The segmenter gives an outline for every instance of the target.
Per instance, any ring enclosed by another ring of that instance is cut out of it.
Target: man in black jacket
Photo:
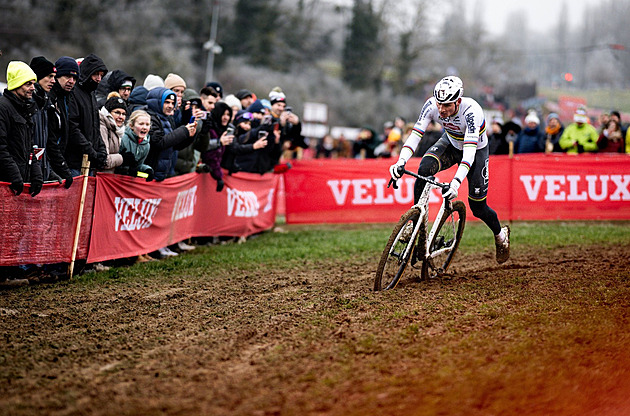
[[[83,153],[89,156],[91,176],[98,169],[104,168],[107,157],[107,151],[100,133],[100,120],[95,96],[95,92],[102,78],[107,72],[107,68],[102,60],[92,53],[84,58],[80,66],[79,84],[72,90],[69,109],[70,132],[68,145],[65,152],[65,159],[74,176],[80,176]]]
[[[51,167],[54,172],[65,180],[65,187],[69,188],[73,181],[73,177],[64,156],[68,144],[70,128],[69,125],[69,110],[70,94],[75,86],[79,76],[79,67],[75,59],[67,56],[62,56],[55,62],[56,74],[56,81],[53,85],[49,95],[51,104],[48,115],[48,139],[46,149]]]
[[[33,147],[34,125],[32,119],[36,106],[32,98],[35,88],[37,77],[33,70],[24,62],[12,61],[7,66],[7,87],[0,99],[0,180],[10,182],[9,186],[16,196],[23,192],[24,184],[30,182],[29,193],[34,197],[41,191],[43,184],[43,177],[37,153]]]

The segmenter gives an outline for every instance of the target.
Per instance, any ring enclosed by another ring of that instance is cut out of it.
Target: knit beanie
[[[10,91],[14,90],[22,86],[27,82],[32,81],[37,81],[37,76],[30,66],[23,62],[19,61],[12,61],[8,63],[7,72],[7,89]]]
[[[247,111],[253,113],[265,113],[265,108],[262,103],[260,99],[256,99],[247,109]]]
[[[79,66],[77,62],[74,58],[67,56],[62,56],[55,62],[55,66],[57,71],[56,75],[57,77],[66,76],[72,76],[78,78],[79,76]]]
[[[531,112],[526,116],[525,121],[526,124],[532,122],[539,126],[540,122],[540,121],[538,117],[535,112]]]
[[[182,77],[178,75],[173,73],[169,73],[165,79],[164,82],[164,87],[172,90],[172,89],[176,87],[180,87],[187,88],[186,83]]]
[[[157,87],[164,87],[164,81],[160,76],[152,74],[149,74],[145,79],[143,86],[149,91]]]
[[[552,119],[558,119],[556,120],[560,121],[560,118],[558,114],[553,112],[548,115],[546,120],[548,124]]]
[[[223,101],[231,107],[237,107],[238,111],[242,109],[242,105],[239,99],[235,97],[232,93],[223,99]]]
[[[114,110],[119,108],[125,110],[126,113],[127,109],[127,106],[124,100],[119,96],[111,96],[106,102],[104,106],[107,111],[111,113]]]
[[[44,78],[52,73],[56,73],[55,65],[42,56],[37,56],[32,59],[30,63],[30,67],[35,72],[38,81]]]
[[[271,105],[272,105],[279,102],[284,102],[286,101],[286,97],[284,93],[280,91],[272,90],[269,94],[269,98]]]

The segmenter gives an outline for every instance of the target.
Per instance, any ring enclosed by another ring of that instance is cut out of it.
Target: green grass
[[[269,265],[274,267],[290,269],[302,263],[334,259],[345,261],[358,257],[378,259],[394,224],[362,224],[358,225],[315,225],[283,226],[287,232],[265,232],[250,239],[244,244],[231,243],[197,248],[192,254],[130,268],[115,268],[105,273],[83,275],[89,281],[130,276],[151,278],[185,270],[190,277],[207,274],[209,266],[213,271],[222,272],[236,269],[250,271]],[[616,245],[630,242],[630,222],[517,222],[512,225],[512,249],[531,247],[550,249],[555,247],[575,245],[604,244]],[[483,223],[476,221],[467,223],[460,249],[462,253],[494,250],[491,232]]]

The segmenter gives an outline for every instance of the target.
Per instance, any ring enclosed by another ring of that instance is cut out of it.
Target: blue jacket
[[[535,129],[531,129],[527,127],[523,128],[519,133],[516,141],[515,148],[515,153],[529,153],[544,152],[544,136],[538,125]]]
[[[145,109],[151,115],[151,127],[150,131],[151,143],[148,155],[145,163],[152,167],[155,173],[155,180],[160,181],[174,175],[174,168],[177,158],[177,150],[182,149],[193,143],[194,137],[189,135],[188,129],[184,126],[173,128],[174,124],[173,117],[163,114],[163,106],[164,102],[169,95],[176,95],[172,90],[162,87],[151,89],[147,95],[147,105]]]

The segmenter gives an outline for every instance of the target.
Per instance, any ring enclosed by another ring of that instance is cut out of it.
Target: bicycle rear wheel
[[[432,277],[437,277],[445,273],[451,262],[456,252],[463,235],[466,218],[466,207],[462,201],[453,201],[450,212],[445,212],[439,224],[434,224],[435,229],[435,233],[429,244],[429,255],[423,262],[421,276],[422,280]]]
[[[414,248],[418,237],[412,239],[411,236],[414,228],[420,218],[420,211],[416,208],[412,208],[404,214],[394,228],[383,252],[378,266],[374,282],[374,291],[387,290],[395,288],[403,274],[414,252]]]

